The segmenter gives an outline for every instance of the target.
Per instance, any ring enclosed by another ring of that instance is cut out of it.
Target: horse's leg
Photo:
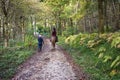
[[[54,50],[55,48],[55,42],[52,42],[53,48]]]
[[[55,47],[55,41],[54,43],[54,49]]]
[[[52,37],[51,40],[53,49],[55,49],[55,37]]]

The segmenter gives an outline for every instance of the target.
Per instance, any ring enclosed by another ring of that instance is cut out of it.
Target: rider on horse
[[[53,28],[52,33],[51,40],[53,48],[55,48],[55,44],[58,40],[57,37],[57,33],[55,28]]]
[[[54,28],[53,27],[52,36],[56,36],[56,29]]]

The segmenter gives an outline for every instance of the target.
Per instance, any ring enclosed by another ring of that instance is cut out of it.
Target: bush
[[[10,47],[2,49],[1,53],[2,51],[2,54],[0,54],[0,78],[4,80],[10,80],[14,75],[19,65],[22,63],[27,59],[29,58],[27,57],[30,57],[33,53],[33,49],[31,49],[29,50],[22,47],[11,47],[13,48]]]
[[[74,49],[78,49],[83,52],[83,55],[87,50],[91,50],[87,52],[89,54],[92,50],[92,54],[94,55],[95,58],[96,56],[96,62],[94,64],[95,67],[104,73],[111,77],[111,79],[115,78],[119,79],[120,77],[120,76],[117,75],[120,75],[120,58],[119,54],[120,56],[119,50],[120,52],[120,32],[115,32],[117,33],[106,33],[98,35],[97,33],[87,34],[83,34],[81,33],[77,35],[70,35],[67,39],[66,37],[65,43]]]

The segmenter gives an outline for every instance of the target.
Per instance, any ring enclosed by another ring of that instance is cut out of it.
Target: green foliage
[[[32,35],[26,35],[26,39],[24,43],[24,47],[33,47],[34,48],[37,44],[37,38],[36,38]]]
[[[49,36],[48,35],[50,32],[50,28],[48,27],[44,27],[40,25],[37,25],[38,29],[37,33],[38,31],[41,35],[45,36]]]
[[[68,38],[68,36],[73,34],[73,27],[67,27],[65,31],[62,32],[63,37],[64,36],[67,36]]]
[[[109,79],[114,80],[114,79],[118,80],[120,77],[120,76],[117,75],[120,75],[120,55],[119,57],[120,45],[119,35],[120,33],[118,32],[114,32],[116,33],[106,33],[98,35],[97,33],[87,34],[83,34],[81,33],[77,35],[71,35],[65,39],[65,41],[66,45],[70,45],[68,47],[69,49],[67,50],[71,49],[70,52],[73,57],[74,59],[75,57],[76,62],[80,64],[80,65],[82,64],[84,66],[88,66],[84,68],[87,69],[87,73],[88,72],[93,76],[92,80],[100,79],[101,80],[111,80]],[[84,60],[83,55],[87,57],[92,57],[89,61],[86,57],[85,59],[87,60]],[[75,51],[79,51],[78,53]],[[81,57],[78,55],[82,55]],[[83,61],[87,61],[88,62],[85,62]],[[90,61],[91,59],[91,63]],[[104,79],[103,77],[104,75]],[[75,52],[72,52],[73,51]],[[82,54],[79,54],[80,53]]]
[[[113,62],[112,63],[110,67],[116,67],[120,65],[120,56],[117,56]]]
[[[5,48],[1,50],[2,55],[1,53],[0,56],[0,78],[3,80],[10,80],[14,75],[17,69],[17,67],[27,59],[29,58],[27,57],[30,57],[33,53],[33,49],[28,50],[30,49],[26,49],[22,47],[13,47],[11,48]]]
[[[120,37],[115,37],[117,38],[114,38],[111,45],[112,47],[116,47],[117,48],[120,43]]]
[[[10,79],[14,76],[17,69],[20,64],[21,64],[33,54],[33,52],[35,49],[37,45],[37,37],[36,39],[33,35],[33,31],[29,29],[26,31],[25,40],[25,42],[22,41],[18,39],[16,40],[12,40],[12,39],[9,41],[10,45],[10,47],[4,48],[5,47],[1,48],[0,49],[0,78],[3,80],[12,80]]]

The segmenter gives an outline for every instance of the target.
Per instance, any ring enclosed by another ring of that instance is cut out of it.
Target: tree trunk
[[[107,10],[107,0],[105,0],[104,3],[104,22],[106,29],[106,31],[109,31],[108,19]]]
[[[117,4],[119,4],[119,8],[117,9],[119,9],[119,13],[118,14],[119,18],[118,23],[119,21],[118,25],[120,29],[120,2]]]
[[[9,38],[8,33],[8,19],[9,18],[5,17],[5,21],[4,30],[5,35],[4,40],[4,47],[8,47]]]
[[[2,40],[2,24],[1,26],[2,22],[2,18],[1,17],[3,16],[0,16],[0,44]]]
[[[75,24],[75,32],[77,35],[78,32],[77,21],[76,19]]]
[[[25,34],[24,25],[24,21],[23,19],[22,26],[22,40],[24,43],[25,39]]]
[[[30,16],[30,21],[32,30],[34,30],[33,25],[33,16]]]
[[[72,36],[74,33],[73,21],[71,17],[70,19],[70,26],[72,30]]]
[[[119,26],[120,21],[119,23],[120,19],[119,17],[120,13],[119,11],[120,3],[116,0],[116,2],[114,2],[115,10],[115,16],[114,21],[115,19],[115,24],[116,30],[119,30],[120,28],[120,24]]]
[[[60,36],[62,33],[62,27],[61,22],[62,20],[60,16],[60,12],[58,12],[58,29]]]
[[[84,17],[84,34],[86,31],[86,25],[87,25],[86,21],[86,17]]]
[[[89,31],[91,34],[92,30],[91,19],[89,16],[89,25],[90,29]]]
[[[47,19],[45,19],[44,22],[44,26],[46,29],[47,23]]]
[[[103,0],[98,0],[98,7],[99,19],[99,33],[103,33],[104,31],[104,21],[103,17],[104,19],[103,10]]]

